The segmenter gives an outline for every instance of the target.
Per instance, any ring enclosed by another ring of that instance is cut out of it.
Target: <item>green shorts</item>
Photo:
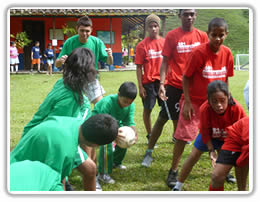
[[[79,166],[88,159],[88,156],[86,152],[81,148],[79,147],[81,146],[78,146],[78,150],[76,155],[75,158],[74,162],[73,169],[78,167]]]

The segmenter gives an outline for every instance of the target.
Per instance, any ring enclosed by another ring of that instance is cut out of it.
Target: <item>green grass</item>
[[[170,190],[165,183],[171,163],[173,146],[171,139],[173,129],[171,122],[167,122],[163,130],[162,135],[158,142],[158,148],[155,149],[153,154],[154,160],[150,168],[141,167],[141,163],[147,146],[145,135],[146,136],[142,118],[142,111],[143,109],[140,97],[137,97],[135,101],[136,108],[135,119],[139,136],[138,143],[129,149],[123,163],[129,168],[126,171],[114,170],[112,176],[117,182],[113,185],[104,184],[102,187],[104,191],[168,191]],[[37,74],[33,75],[10,75],[10,150],[18,143],[24,127],[32,117],[45,97],[52,88],[57,79],[61,77],[60,73],[53,76],[40,75]],[[210,179],[211,167],[207,152],[205,153],[195,167],[186,181],[184,186],[184,190],[193,191],[207,191]],[[101,83],[104,87],[107,94],[115,94],[123,81],[132,81],[137,83],[135,71],[126,71],[124,72],[101,72]],[[249,76],[247,71],[235,71],[235,76],[230,79],[230,89],[234,98],[243,105],[244,108],[248,114],[243,97],[243,89]],[[70,177],[70,180],[76,190],[82,190],[81,178],[75,169]],[[193,146],[186,146],[184,154],[179,166],[183,164],[184,159],[188,156]],[[152,112],[152,123],[154,123],[159,113],[159,108],[157,105]],[[225,183],[225,190],[236,190],[236,185]]]

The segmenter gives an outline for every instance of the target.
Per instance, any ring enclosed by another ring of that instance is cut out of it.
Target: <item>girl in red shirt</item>
[[[209,191],[224,191],[224,185],[225,177],[234,165],[236,174],[238,191],[246,191],[247,179],[249,167],[249,117],[245,117],[231,126],[226,128],[228,136],[225,140],[220,152],[214,169],[212,174],[210,186],[209,187]]]
[[[241,105],[234,99],[233,99],[228,90],[228,87],[226,83],[220,80],[215,80],[208,85],[207,94],[208,100],[204,102],[200,108],[200,133],[195,140],[193,149],[189,156],[186,160],[182,168],[175,187],[174,186],[173,191],[180,191],[184,182],[188,176],[194,166],[200,158],[203,153],[208,151],[210,158],[212,162],[212,166],[215,167],[217,155],[216,150],[220,150],[221,146],[224,144],[224,140],[227,134],[225,130],[226,127],[231,125],[247,115],[246,114],[243,109]]]

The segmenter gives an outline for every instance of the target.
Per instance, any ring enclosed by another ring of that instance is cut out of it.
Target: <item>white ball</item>
[[[120,134],[124,135],[125,138],[124,139],[117,142],[117,145],[122,148],[128,148],[132,146],[135,142],[135,134],[134,130],[131,127],[125,126],[121,127],[118,129],[122,131],[122,133]]]

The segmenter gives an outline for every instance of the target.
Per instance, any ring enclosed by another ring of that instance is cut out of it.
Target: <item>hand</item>
[[[162,85],[160,84],[159,92],[158,93],[161,100],[165,101],[169,98],[167,96],[166,98],[166,93],[164,85]]]
[[[119,142],[124,140],[125,138],[124,134],[123,136],[123,132],[120,128],[118,130],[118,134],[116,139],[115,140],[116,144],[120,143]]]
[[[63,57],[62,55],[60,59],[59,59],[62,64],[64,64],[66,60],[68,57],[67,55],[63,55]]]
[[[217,155],[215,151],[211,151],[209,154],[211,161],[212,166],[214,169],[216,165]]]
[[[183,112],[182,114],[185,120],[191,120],[191,119],[195,112],[191,103],[192,102],[185,102],[184,100],[184,105]]]
[[[143,87],[144,86],[140,87],[139,88],[139,94],[142,99],[143,99],[147,96],[146,91]]]
[[[112,55],[112,49],[110,48],[106,48],[105,50],[107,53],[110,58]]]

